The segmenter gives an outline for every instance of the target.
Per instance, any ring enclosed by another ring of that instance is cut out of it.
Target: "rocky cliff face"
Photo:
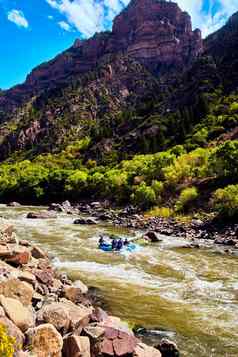
[[[130,4],[120,15],[115,18],[112,34],[112,50],[119,49],[126,52],[131,56],[146,65],[150,70],[159,72],[162,69],[185,67],[195,59],[202,51],[202,42],[200,30],[192,31],[191,19],[188,13],[181,11],[177,4],[173,2],[149,0],[133,0]]]
[[[93,69],[104,56],[108,54],[123,53],[145,65],[149,70],[158,74],[168,72],[175,69],[184,69],[201,53],[203,48],[200,30],[192,31],[191,20],[190,16],[181,10],[176,3],[172,2],[153,0],[132,0],[128,7],[118,16],[115,18],[112,32],[97,34],[89,40],[83,41],[77,40],[72,47],[51,61],[41,65],[32,71],[32,72],[27,78],[25,83],[10,90],[0,97],[0,108],[5,111],[14,109],[25,101],[29,100],[33,96],[44,90],[64,85],[72,80],[76,76],[83,74]]]

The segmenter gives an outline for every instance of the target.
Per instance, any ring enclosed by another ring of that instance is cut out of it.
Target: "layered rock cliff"
[[[110,54],[122,53],[131,57],[147,67],[151,71],[159,75],[162,73],[168,73],[172,70],[179,69],[186,69],[201,52],[203,47],[202,43],[201,34],[199,30],[192,31],[191,19],[189,15],[181,10],[176,3],[172,2],[153,0],[132,0],[128,7],[119,15],[115,18],[112,31],[98,34],[85,41],[77,40],[72,47],[49,62],[41,65],[32,71],[24,84],[17,86],[3,94],[0,98],[0,108],[4,111],[14,109],[35,95],[44,90],[64,85],[76,77],[94,69],[104,56]]]

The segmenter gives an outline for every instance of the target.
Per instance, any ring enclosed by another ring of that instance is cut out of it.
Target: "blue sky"
[[[100,31],[106,29],[110,29],[113,18],[129,3],[129,0],[0,0],[0,36],[1,40],[0,49],[0,88],[5,89],[19,83],[23,82],[26,76],[35,66],[52,58],[56,55],[72,45],[75,39],[80,37],[87,38],[93,35],[96,31]],[[231,14],[238,10],[238,0],[176,0],[182,9],[188,11],[192,17],[194,28],[197,27],[201,28],[204,37],[217,29],[223,25]]]

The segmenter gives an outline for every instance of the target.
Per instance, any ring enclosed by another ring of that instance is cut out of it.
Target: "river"
[[[116,228],[109,225],[87,226],[73,225],[74,217],[59,214],[57,219],[41,220],[32,220],[24,218],[29,211],[41,209],[30,207],[10,208],[0,204],[0,215],[7,218],[14,224],[18,237],[22,239],[27,239],[41,246],[53,256],[55,266],[67,272],[72,279],[80,279],[90,286],[98,288],[109,312],[122,318],[132,324],[141,325],[147,328],[160,331],[166,331],[178,344],[182,357],[238,357],[238,257],[226,255],[212,245],[207,244],[201,249],[189,249],[183,247],[185,241],[174,237],[163,237],[163,242],[153,245],[142,247],[136,252],[132,254],[125,254],[105,253],[97,249],[97,242],[99,233],[117,233],[131,238],[139,232]]]

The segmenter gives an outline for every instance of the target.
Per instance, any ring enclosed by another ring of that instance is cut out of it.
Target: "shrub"
[[[151,210],[147,212],[146,216],[153,217],[158,217],[167,218],[172,217],[174,213],[173,210],[167,207],[154,207],[156,208],[152,208]]]
[[[223,189],[219,189],[215,192],[213,196],[212,203],[214,208],[221,216],[233,218],[238,217],[238,185],[230,185]]]
[[[238,140],[233,140],[235,141],[228,141],[218,147],[213,153],[209,159],[209,168],[211,172],[219,177],[223,177],[232,178],[232,179],[238,176]]]
[[[14,351],[15,339],[7,335],[6,330],[4,326],[0,325],[0,356],[3,357],[13,357]]]
[[[238,102],[233,102],[230,106],[230,111],[233,112],[238,112]]]
[[[79,195],[84,192],[84,191],[87,187],[87,183],[88,173],[84,171],[79,170],[75,170],[68,178],[66,182],[65,189],[73,194]]]
[[[151,186],[153,189],[157,197],[160,197],[161,193],[162,194],[164,190],[164,183],[160,181],[155,180],[152,182],[152,186]]]
[[[117,169],[111,169],[107,171],[106,170],[105,179],[105,191],[109,198],[110,198],[114,199],[116,203],[121,203],[125,201],[127,202],[128,201],[128,197],[130,197],[131,189],[128,182],[128,173],[124,171]]]
[[[199,148],[187,154],[182,155],[178,157],[174,163],[163,170],[164,171],[165,179],[169,185],[175,186],[177,184],[184,181],[189,182],[193,178],[201,178],[206,177],[207,171],[207,166],[208,160],[210,153],[210,149],[205,149]]]
[[[197,189],[195,187],[191,187],[183,190],[182,191],[180,194],[179,198],[176,203],[175,206],[175,210],[178,212],[180,212],[188,209],[191,205],[198,197],[199,196],[198,193]]]
[[[141,184],[141,185],[136,188],[134,193],[131,196],[131,198],[132,202],[138,206],[143,209],[148,209],[153,206],[156,202],[156,194],[152,187],[148,186],[144,183]]]

